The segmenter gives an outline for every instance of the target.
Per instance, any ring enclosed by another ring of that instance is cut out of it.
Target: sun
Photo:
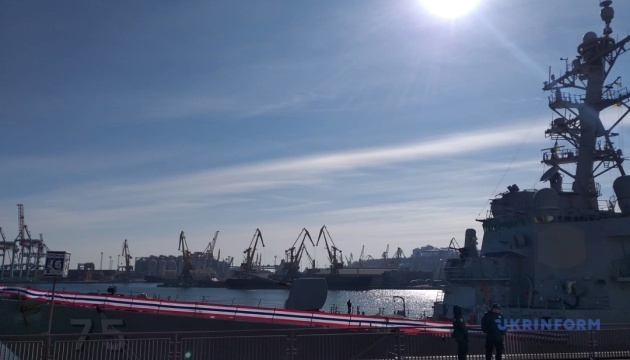
[[[439,17],[451,19],[463,16],[475,9],[481,0],[419,0],[423,7],[430,13]]]

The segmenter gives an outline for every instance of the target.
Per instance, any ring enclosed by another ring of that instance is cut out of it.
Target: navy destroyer
[[[630,178],[623,169],[624,155],[615,142],[619,142],[615,131],[630,111],[630,95],[612,71],[617,59],[627,51],[630,36],[616,40],[610,25],[614,15],[611,1],[601,0],[601,18],[605,24],[602,36],[587,31],[578,47],[575,59],[566,62],[566,72],[558,77],[550,74],[542,89],[550,93],[548,107],[554,112],[554,118],[545,133],[552,147],[543,150],[542,162],[546,168],[540,181],[549,185],[539,190],[520,190],[517,185],[508,186],[507,191],[491,200],[488,215],[480,220],[484,231],[481,249],[477,250],[477,237],[474,229],[466,230],[464,247],[457,246],[460,256],[447,262],[444,267],[443,278],[448,284],[442,298],[438,298],[434,307],[434,318],[452,318],[454,305],[462,306],[467,319],[476,320],[494,303],[500,303],[509,318],[598,319],[603,324],[630,323],[630,312],[626,311],[630,294]],[[613,195],[602,200],[602,187],[596,180],[616,177],[612,183]],[[611,124],[605,126],[599,115],[607,109],[616,106],[607,116],[617,114]]]

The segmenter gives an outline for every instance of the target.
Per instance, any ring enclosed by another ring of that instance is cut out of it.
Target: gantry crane
[[[253,267],[258,240],[260,240],[263,247],[265,246],[262,235],[259,229],[257,228],[252,239],[248,248],[244,251],[245,257],[243,263],[241,263],[241,270],[248,271],[252,270]]]
[[[9,250],[15,252],[15,246],[13,242],[7,241],[4,233],[2,229],[2,227],[0,227],[0,236],[2,240],[1,242],[0,240],[0,250],[2,250],[2,263],[0,273],[0,279],[4,279],[5,263],[6,252]]]
[[[331,274],[339,274],[339,269],[343,269],[343,260],[342,251],[336,247],[325,225],[320,229],[320,230],[317,242],[317,246],[323,236],[328,256],[331,266]],[[337,258],[337,253],[339,253],[339,258]],[[330,245],[328,244],[330,240]]]
[[[305,241],[307,237],[313,246],[315,246],[310,234],[306,228],[303,228],[294,242],[291,248],[285,251],[285,258],[284,269],[288,277],[292,278],[298,276],[300,264],[303,254],[306,250]],[[300,243],[296,249],[296,246],[300,240]]]
[[[128,243],[127,239],[125,239],[123,243],[122,254],[122,256],[125,262],[124,269],[127,273],[133,271],[133,267],[130,263],[132,257],[129,250]],[[118,270],[120,271],[120,266]]]
[[[214,236],[213,238],[204,251],[204,252],[206,256],[209,260],[213,260],[214,258],[214,250],[217,240],[219,232],[220,231],[216,231]],[[218,255],[217,258],[218,259],[219,259]]]
[[[182,272],[179,277],[178,280],[179,285],[184,286],[190,286],[192,283],[192,275],[191,270],[193,270],[193,266],[190,257],[191,253],[188,249],[188,247],[184,233],[182,230],[180,234],[178,250],[182,251],[183,268]]]

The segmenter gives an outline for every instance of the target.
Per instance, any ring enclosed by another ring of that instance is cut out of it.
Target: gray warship
[[[540,180],[549,186],[538,190],[520,190],[517,185],[508,186],[507,191],[490,200],[490,208],[485,218],[479,220],[483,226],[483,240],[479,251],[475,229],[466,229],[463,247],[455,246],[459,252],[459,258],[448,260],[444,265],[442,276],[447,285],[444,292],[436,299],[433,318],[438,319],[452,318],[454,305],[462,306],[465,318],[474,323],[494,303],[500,304],[507,318],[536,319],[597,319],[603,324],[630,323],[630,312],[627,307],[630,296],[630,177],[623,168],[624,156],[613,140],[619,135],[613,131],[630,112],[628,89],[621,87],[620,76],[611,81],[613,66],[619,57],[627,51],[630,36],[615,41],[610,25],[614,15],[611,1],[601,0],[601,18],[605,25],[602,36],[587,31],[577,49],[577,56],[571,62],[566,59],[566,72],[558,77],[550,74],[542,89],[549,92],[549,107],[555,115],[544,135],[552,147],[543,150],[542,162],[546,169]],[[601,183],[603,174],[615,179],[612,184],[613,195],[603,201]],[[599,117],[602,111],[617,105],[615,121],[607,128]]]

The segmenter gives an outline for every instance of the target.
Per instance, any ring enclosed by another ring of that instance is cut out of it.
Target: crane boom
[[[317,246],[321,238],[323,237],[328,256],[331,266],[331,273],[338,273],[339,269],[343,268],[343,262],[342,251],[336,247],[329,232],[324,224],[320,230],[317,242]],[[339,252],[340,261],[337,257],[337,252]],[[330,240],[330,245],[328,244]]]
[[[124,270],[127,272],[133,271],[133,266],[129,264],[132,258],[132,257],[129,250],[128,243],[127,239],[125,239],[123,243],[122,254],[122,256],[125,262]]]
[[[359,267],[363,267],[364,261],[364,247],[365,247],[363,244],[362,248],[359,258]]]
[[[181,231],[179,239],[179,243],[178,250],[182,251],[183,269],[178,280],[178,284],[185,286],[190,286],[192,282],[192,275],[191,270],[193,270],[193,266],[190,259],[190,251],[189,251],[185,236],[184,231]]]
[[[252,239],[248,248],[244,251],[245,257],[244,261],[241,265],[241,269],[242,268],[246,270],[251,270],[253,267],[258,240],[260,240],[263,247],[265,246],[262,235],[259,229],[257,228]]]
[[[313,247],[315,245],[310,234],[306,228],[303,228],[294,242],[291,248],[285,251],[286,257],[286,264],[288,272],[298,272],[300,263],[303,255],[306,250],[305,241],[308,238]]]
[[[219,232],[220,231],[216,231],[214,236],[213,238],[206,248],[204,252],[209,259],[214,259],[214,251],[218,236]]]
[[[306,249],[304,249],[304,253],[305,253],[309,261],[309,266],[313,267],[311,268],[314,269],[315,269],[315,260],[314,260]]]

